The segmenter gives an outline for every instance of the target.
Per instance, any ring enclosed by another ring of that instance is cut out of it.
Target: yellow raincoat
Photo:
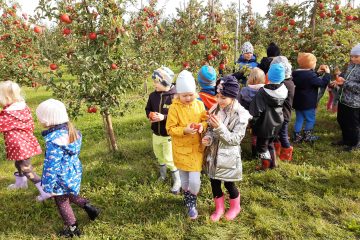
[[[174,99],[172,104],[170,106],[167,118],[166,127],[167,132],[172,138],[173,159],[177,168],[184,171],[199,172],[202,170],[203,153],[204,148],[201,143],[201,134],[197,133],[184,135],[184,128],[190,123],[202,123],[205,132],[207,126],[206,119],[206,111],[203,102],[196,99],[188,105],[181,103],[179,99]]]

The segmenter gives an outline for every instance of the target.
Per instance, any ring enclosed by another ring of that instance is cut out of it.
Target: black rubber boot
[[[70,226],[67,226],[63,229],[65,230],[60,231],[58,235],[61,237],[69,238],[73,238],[75,236],[80,237],[81,233],[80,229],[78,227],[77,223],[74,224]]]
[[[296,144],[300,144],[303,140],[303,138],[301,132],[294,132],[293,135],[293,143]]]
[[[88,215],[90,219],[90,220],[94,221],[99,215],[100,214],[100,210],[88,203],[86,203],[84,207],[84,209]]]

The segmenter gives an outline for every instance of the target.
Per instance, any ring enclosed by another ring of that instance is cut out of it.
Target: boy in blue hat
[[[211,108],[213,105],[217,103],[215,96],[215,91],[216,77],[217,77],[215,69],[212,67],[207,65],[203,65],[205,66],[202,66],[198,73],[198,77],[197,77],[199,85],[200,85],[201,89],[199,93],[199,97],[198,99],[202,101],[204,104],[207,110]]]
[[[250,104],[249,111],[253,118],[253,124],[252,124],[254,133],[257,137],[256,149],[259,154],[262,165],[257,168],[259,170],[264,170],[276,167],[276,157],[273,143],[281,128],[284,119],[282,108],[288,93],[287,89],[283,82],[285,78],[285,67],[280,63],[276,64],[272,64],[268,72],[268,76],[270,83],[266,85],[258,91],[255,97]]]

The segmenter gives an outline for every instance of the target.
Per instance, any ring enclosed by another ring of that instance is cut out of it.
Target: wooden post
[[[104,122],[106,126],[105,127],[106,131],[107,129],[107,136],[108,140],[110,143],[110,150],[114,152],[118,150],[118,145],[117,147],[116,139],[112,123],[111,115],[107,112],[103,113],[103,115],[105,120]]]
[[[311,25],[310,24],[312,31],[312,41],[313,41],[315,36],[316,22],[317,4],[318,6],[317,1],[314,1],[314,5],[312,10]]]
[[[240,45],[242,40],[241,37],[241,19],[241,0],[239,0],[238,3],[238,13],[236,23],[235,40],[234,57],[234,63],[236,63],[237,59],[237,55],[239,47],[239,34],[240,36]]]

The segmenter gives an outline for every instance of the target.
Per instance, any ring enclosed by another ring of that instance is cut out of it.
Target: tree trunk
[[[107,138],[109,145],[109,147],[110,151],[114,151],[113,152],[118,150],[118,147],[116,141],[114,130],[112,124],[111,116],[108,112],[104,112],[106,113],[103,113],[104,123],[105,126],[104,126],[107,133]]]
[[[311,23],[310,24],[312,31],[312,41],[313,41],[315,36],[316,22],[317,7],[318,5],[316,0],[314,1],[314,5],[312,11]]]

